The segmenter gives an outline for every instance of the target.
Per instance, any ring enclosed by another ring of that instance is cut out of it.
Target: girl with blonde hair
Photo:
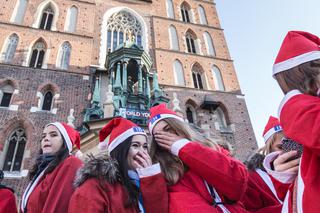
[[[263,136],[265,145],[256,151],[245,163],[249,171],[248,186],[245,195],[242,200],[245,207],[248,211],[253,212],[257,212],[261,213],[266,212],[280,212],[282,207],[282,202],[283,198],[278,198],[275,187],[273,183],[271,178],[265,170],[263,166],[263,161],[266,155],[270,153],[282,150],[282,144],[281,142],[284,137],[284,135],[278,119],[272,116],[270,116],[268,121],[263,132]]]

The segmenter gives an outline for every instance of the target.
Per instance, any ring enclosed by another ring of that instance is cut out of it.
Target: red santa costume
[[[282,173],[274,171],[270,169],[270,163],[274,160],[277,155],[273,153],[267,156],[264,162],[264,166],[271,175],[282,183],[292,183],[284,201],[282,212],[316,213],[320,212],[320,135],[319,131],[320,123],[320,98],[304,94],[302,94],[298,90],[294,90],[286,94],[279,107],[280,122],[286,136],[296,141],[304,146],[304,148],[299,167],[298,177],[295,173]],[[306,32],[296,31],[290,31],[287,35],[283,42],[275,63],[273,69],[274,74],[287,70],[309,61],[320,59],[320,39],[316,36]]]
[[[92,156],[90,158],[79,172],[75,184],[77,188],[71,199],[69,207],[69,213],[85,213],[89,212],[114,213],[122,213],[127,212],[136,213],[140,212],[155,213],[166,213],[168,210],[168,200],[166,184],[160,168],[160,164],[155,164],[149,167],[136,169],[138,174],[137,178],[139,183],[138,188],[141,195],[137,206],[126,206],[129,197],[126,189],[121,180],[122,176],[119,169],[117,161],[106,155],[96,158]],[[103,150],[107,148],[108,154],[128,138],[135,135],[146,135],[142,128],[128,120],[119,117],[112,120],[100,130],[99,135],[100,139],[99,148]]]
[[[0,213],[17,213],[16,201],[15,198],[14,191],[10,188],[4,186],[0,184]]]
[[[77,170],[82,166],[82,162],[77,158],[70,155],[57,166],[52,172],[45,174],[47,167],[37,176],[30,182],[25,191],[22,197],[21,206],[21,211],[30,213],[35,212],[51,213],[58,212],[60,213],[67,212],[70,198],[74,191],[73,183]],[[46,125],[52,125],[56,127],[59,131],[64,139],[66,143],[69,153],[71,153],[73,144],[75,144],[79,150],[80,148],[80,136],[78,132],[71,127],[64,123],[57,122]]]
[[[169,212],[176,213],[195,212],[199,213],[216,212],[221,212],[225,213],[232,212],[246,212],[242,205],[238,202],[246,191],[248,174],[244,165],[240,162],[232,158],[221,151],[217,151],[204,146],[197,142],[182,139],[175,142],[171,147],[171,154],[179,157],[186,166],[188,166],[188,170],[183,175],[177,183],[168,187],[169,195]],[[151,134],[154,127],[161,120],[167,118],[174,118],[183,122],[183,119],[176,115],[176,113],[166,108],[165,104],[161,104],[150,109],[151,114],[149,122],[149,130]]]
[[[271,178],[262,166],[264,155],[258,153],[252,157],[251,161],[258,165],[254,165],[255,170],[249,170],[249,174],[248,185],[247,190],[243,199],[243,203],[246,209],[251,212],[267,213],[272,212],[281,212],[282,205],[282,201],[278,197],[277,192]],[[275,134],[282,131],[280,124],[278,119],[272,116],[271,115],[263,132],[263,136],[265,143]],[[287,185],[285,189],[286,191],[288,186]]]

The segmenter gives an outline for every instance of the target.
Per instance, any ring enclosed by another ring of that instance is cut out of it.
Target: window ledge
[[[29,170],[22,170],[18,172],[12,172],[4,171],[4,178],[11,179],[20,179],[26,177],[27,177],[27,176],[29,172]]]
[[[57,108],[53,108],[51,111],[43,110],[40,109],[36,107],[31,107],[30,112],[34,112],[38,113],[38,112],[42,113],[57,114],[57,110],[59,110]]]
[[[232,129],[228,128],[221,128],[221,126],[219,131],[222,133],[227,134],[233,134],[234,133]]]

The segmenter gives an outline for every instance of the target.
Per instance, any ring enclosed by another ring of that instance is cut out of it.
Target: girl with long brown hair
[[[168,184],[169,200],[169,211],[174,213],[197,212],[222,212],[226,213],[231,212],[246,212],[239,201],[244,194],[247,184],[247,171],[244,165],[240,162],[228,156],[225,150],[221,148],[214,142],[195,131],[174,112],[166,108],[165,104],[161,104],[150,109],[151,115],[149,123],[149,129],[150,133],[153,137],[151,148],[151,157],[154,162],[159,162],[166,178]]]

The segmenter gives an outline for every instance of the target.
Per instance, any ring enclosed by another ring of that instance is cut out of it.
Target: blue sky
[[[309,0],[303,1],[299,0],[270,0],[266,1],[256,0],[215,0],[221,25],[224,31],[231,56],[233,60],[242,91],[245,95],[246,101],[254,131],[259,145],[263,145],[262,133],[265,125],[268,119],[269,115],[277,116],[278,112],[278,106],[283,96],[282,92],[276,82],[272,77],[272,66],[284,37],[289,30],[298,30],[307,31],[320,36],[320,0]]]

